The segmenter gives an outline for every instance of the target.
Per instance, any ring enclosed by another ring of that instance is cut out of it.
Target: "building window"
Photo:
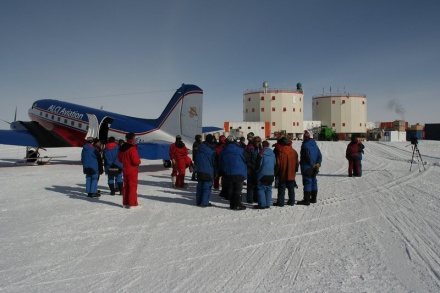
[[[90,129],[89,128],[88,124],[86,127],[86,130]]]
[[[255,112],[255,110],[256,109],[252,108],[252,112]]]
[[[275,112],[275,107],[272,107],[272,112]]]
[[[264,108],[261,108],[261,112],[264,112]]]
[[[286,107],[283,107],[283,112],[286,112],[287,111]]]
[[[360,123],[360,127],[362,127],[362,123]]]
[[[345,104],[345,100],[342,100],[342,104]]]
[[[60,122],[61,118],[60,120],[60,117],[57,117],[57,121]]]
[[[299,122],[297,122],[297,126],[299,126]]]
[[[261,129],[264,129],[264,126],[262,126]]]
[[[365,101],[362,101],[363,106],[365,103]]]
[[[74,121],[71,121],[71,126],[74,126]]]
[[[316,105],[319,105],[319,102],[316,102]]]
[[[335,123],[332,123],[332,127],[335,127]]]
[[[252,128],[249,126],[246,128],[250,130]]]
[[[64,123],[67,124],[67,119],[64,119]]]
[[[295,124],[297,123],[293,122],[293,126],[297,125]]]
[[[251,101],[251,98],[248,98],[248,101]]]
[[[303,112],[302,111],[301,107],[299,112]]]
[[[248,113],[248,109],[246,109],[246,113]]]
[[[82,128],[82,124],[80,122],[78,125],[79,128]]]
[[[45,115],[46,119],[48,117],[48,113],[46,113]]]
[[[294,107],[293,110],[294,113],[296,111]]]
[[[44,113],[40,112],[40,116],[43,116],[43,114]]]
[[[301,103],[302,98],[300,96],[299,100]]]
[[[51,119],[54,120],[54,115],[51,115]]]
[[[275,100],[275,96],[272,96],[272,100]]]
[[[332,100],[332,104],[335,104],[335,100]]]
[[[345,123],[342,123],[342,126],[345,127]]]
[[[272,122],[272,126],[275,126],[276,124],[276,122]]]
[[[239,129],[242,129],[241,125],[240,127],[239,125]]]
[[[263,101],[264,100],[264,96],[261,96],[261,100]]]

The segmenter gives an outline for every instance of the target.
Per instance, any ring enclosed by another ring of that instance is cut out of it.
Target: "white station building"
[[[367,128],[371,128],[371,126],[367,121],[367,97],[363,94],[344,93],[316,95],[312,97],[312,121],[304,121],[304,94],[301,83],[298,83],[296,90],[290,89],[275,89],[269,88],[268,82],[264,82],[261,89],[249,90],[245,91],[243,95],[243,121],[238,122],[224,121],[224,131],[226,135],[231,134],[238,137],[247,135],[247,133],[252,132],[264,139],[277,137],[280,134],[286,134],[293,139],[301,139],[305,128],[312,132],[321,130],[321,126],[326,126],[332,128],[339,136],[341,140],[351,136],[351,134],[362,134],[367,132]]]
[[[297,89],[270,89],[268,83],[264,81],[262,89],[252,90],[246,91],[243,95],[243,118],[244,122],[260,122],[264,130],[265,136],[269,137],[278,132],[282,132],[292,136],[293,138],[297,137],[303,133],[304,107],[304,94],[300,83],[297,84]]]
[[[340,93],[336,94],[328,94],[316,95],[312,97],[312,119],[315,120],[321,121],[322,126],[331,127],[336,133],[345,135],[350,134],[358,134],[367,132],[367,98],[365,94]]]

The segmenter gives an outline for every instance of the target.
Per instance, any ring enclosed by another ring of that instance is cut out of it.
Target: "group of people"
[[[108,185],[110,190],[110,194],[115,195],[117,191],[122,197],[122,205],[126,208],[133,208],[139,206],[137,199],[138,173],[138,167],[141,162],[135,142],[135,134],[131,132],[126,134],[126,141],[122,140],[116,141],[115,137],[109,137],[103,149],[99,139],[91,137],[87,138],[87,142],[83,147],[81,155],[81,160],[83,167],[83,172],[86,176],[86,191],[88,197],[100,197],[100,193],[98,189],[98,183],[100,176],[105,172],[108,176]]]
[[[286,137],[280,137],[271,149],[269,141],[263,141],[251,132],[247,135],[247,144],[243,137],[237,140],[233,135],[227,136],[221,135],[218,140],[211,134],[206,135],[204,142],[201,135],[196,135],[192,150],[193,154],[192,159],[188,156],[188,149],[183,142],[181,136],[177,134],[175,142],[170,146],[169,154],[172,164],[172,183],[174,187],[180,188],[185,186],[184,179],[187,168],[192,172],[191,180],[197,181],[196,198],[196,205],[203,207],[211,206],[210,199],[212,189],[221,189],[220,196],[230,201],[231,210],[243,210],[247,208],[242,202],[242,189],[246,185],[246,202],[250,204],[257,203],[253,207],[257,209],[268,209],[272,204],[272,186],[274,182],[277,189],[277,197],[273,205],[280,207],[286,205],[309,205],[317,202],[318,186],[317,177],[322,161],[322,154],[317,144],[308,131],[305,131],[299,154],[292,146],[293,141]],[[99,177],[105,172],[108,176],[108,183],[110,194],[115,195],[117,191],[123,197],[123,207],[130,208],[139,206],[137,199],[138,167],[141,163],[135,140],[135,134],[131,132],[126,135],[126,141],[121,140],[117,143],[113,136],[107,140],[103,149],[100,140],[96,138],[88,138],[87,142],[82,149],[81,158],[83,166],[83,171],[86,176],[86,191],[88,197],[99,197],[101,192],[97,189]],[[348,176],[361,177],[363,168],[361,163],[364,146],[354,134],[346,150],[346,157],[349,163]],[[296,182],[296,175],[297,171],[301,171],[303,188],[303,200],[295,201],[295,189],[299,187]]]
[[[281,207],[285,205],[285,191],[288,190],[288,206],[297,204],[308,205],[317,201],[318,186],[316,176],[322,163],[322,156],[320,150],[315,141],[311,138],[310,133],[306,131],[299,156],[292,146],[292,141],[286,137],[279,138],[272,149],[268,141],[263,141],[252,133],[247,134],[247,144],[243,139],[237,140],[231,135],[227,137],[220,136],[218,142],[212,134],[205,136],[205,141],[194,143],[193,150],[193,157],[196,173],[195,178],[198,182],[196,194],[196,206],[207,207],[211,205],[209,201],[211,194],[212,188],[216,189],[218,182],[221,182],[222,189],[219,195],[230,201],[230,208],[234,210],[243,210],[247,208],[242,202],[242,191],[246,181],[246,202],[251,204],[256,203],[253,208],[260,209],[268,209],[272,204],[272,185],[276,180],[277,192],[277,200],[273,205]],[[300,170],[303,176],[304,196],[302,201],[295,202],[295,189],[297,185],[295,180],[296,174]],[[195,137],[197,141],[201,137]]]

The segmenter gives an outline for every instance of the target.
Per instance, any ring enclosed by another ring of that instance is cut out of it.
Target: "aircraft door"
[[[99,123],[97,118],[96,115],[92,114],[87,114],[89,122],[89,126],[88,131],[86,137],[94,137],[94,138],[98,137],[101,141],[107,140],[109,128],[114,119],[114,118],[110,117],[106,117]]]
[[[88,131],[85,138],[91,137],[95,138],[99,136],[99,124],[97,118],[94,114],[89,114],[87,113],[89,124]]]
[[[99,126],[99,139],[102,141],[106,141],[108,137],[108,133],[110,126],[114,119],[114,118],[106,116],[101,122]]]

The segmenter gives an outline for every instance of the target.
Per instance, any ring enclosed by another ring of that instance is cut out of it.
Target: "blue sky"
[[[245,90],[261,88],[263,81],[268,81],[270,88],[295,88],[297,82],[301,82],[305,93],[305,120],[311,120],[311,103],[313,95],[338,91],[367,94],[368,121],[391,121],[402,118],[411,123],[439,123],[440,95],[440,1],[380,0],[324,0],[220,1],[198,0],[173,1],[107,0],[92,1],[42,0],[37,1],[3,0],[0,4],[0,119],[11,121],[17,106],[19,120],[28,120],[27,111],[35,100],[43,98],[59,99],[139,117],[157,118],[173,93],[183,83],[196,84],[204,90],[204,126],[222,126],[224,121],[242,121],[242,95]],[[0,121],[0,128],[7,129],[8,125]]]

